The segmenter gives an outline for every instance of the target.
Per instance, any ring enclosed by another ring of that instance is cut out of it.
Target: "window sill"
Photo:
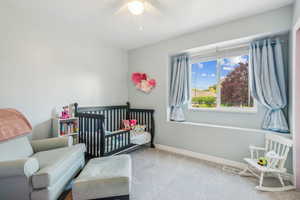
[[[242,109],[236,108],[232,109],[220,108],[194,108],[190,106],[188,108],[189,111],[194,111],[199,112],[197,111],[204,112],[213,112],[234,113],[251,114],[256,114],[258,112],[257,108],[251,109]]]
[[[261,134],[267,134],[269,133],[286,137],[287,138],[292,138],[292,137],[291,133],[280,133],[272,131],[265,130],[252,128],[248,128],[236,127],[224,125],[218,125],[205,123],[187,122],[188,121],[183,122],[179,122],[167,120],[168,123],[180,125],[195,126],[205,127],[214,128],[220,128],[225,129],[238,130],[242,131],[253,132]]]

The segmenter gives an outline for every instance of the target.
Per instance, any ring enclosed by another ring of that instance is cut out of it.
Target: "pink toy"
[[[130,121],[128,120],[123,120],[124,129],[126,130],[130,130]]]
[[[132,127],[136,125],[137,124],[137,120],[130,120],[130,126]]]
[[[149,79],[148,75],[144,73],[139,73],[135,72],[137,73],[133,73],[131,78],[134,84],[136,85],[137,89],[138,89],[146,93],[152,92],[150,91],[156,86],[156,82],[155,79]]]
[[[126,130],[130,130],[137,124],[137,120],[123,120],[124,129]]]
[[[69,107],[68,106],[64,106],[63,109],[62,114],[61,112],[61,117],[59,118],[63,119],[67,119],[70,118],[69,109]]]

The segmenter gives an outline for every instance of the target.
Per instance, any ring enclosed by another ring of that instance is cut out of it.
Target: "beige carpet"
[[[136,152],[131,153],[133,162],[133,180],[131,200],[300,200],[300,192],[295,191],[274,193],[266,192],[260,192],[255,189],[257,183],[257,179],[251,178],[245,178],[223,170],[221,166],[215,164],[162,151],[147,148],[135,151]],[[278,180],[271,180],[270,183],[274,182]],[[70,196],[65,200],[71,200]]]
[[[257,184],[257,179],[251,178],[245,178],[222,170],[222,166],[215,165],[215,164],[162,151],[150,149],[142,149],[132,153],[133,163],[133,173],[132,200],[300,200],[300,192],[293,191],[276,193],[262,192],[257,191],[255,187]]]

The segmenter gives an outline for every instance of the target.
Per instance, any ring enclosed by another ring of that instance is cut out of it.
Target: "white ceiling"
[[[0,22],[5,20],[6,24],[14,25],[25,28],[30,26],[36,30],[42,31],[63,33],[71,35],[78,35],[96,38],[107,44],[117,47],[128,49],[136,48],[198,30],[210,26],[223,23],[240,18],[264,12],[291,4],[294,0],[148,0],[160,5],[158,10],[147,5],[145,14],[141,16],[133,16],[125,9],[117,9],[127,0],[0,0]],[[143,31],[139,30],[139,26],[143,26]]]

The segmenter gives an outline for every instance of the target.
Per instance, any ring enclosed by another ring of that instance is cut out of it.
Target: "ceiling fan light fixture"
[[[134,15],[141,15],[144,11],[145,10],[144,3],[138,0],[133,0],[135,1],[132,1],[127,4],[128,8],[129,11]]]

